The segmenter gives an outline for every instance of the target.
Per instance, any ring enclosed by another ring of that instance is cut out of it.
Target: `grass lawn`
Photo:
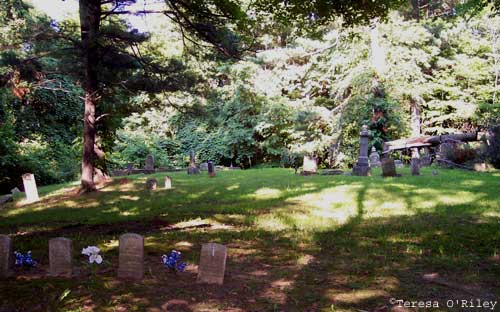
[[[208,178],[206,172],[198,176],[188,176],[185,172],[169,173],[173,180],[173,189],[161,190],[163,174],[155,174],[161,189],[150,192],[145,190],[145,175],[116,179],[96,193],[79,197],[72,194],[73,184],[49,186],[40,189],[41,202],[24,205],[21,199],[0,209],[0,233],[12,235],[15,250],[24,251],[30,250],[41,265],[29,271],[18,271],[16,276],[0,283],[0,311],[327,311],[390,311],[392,298],[413,301],[439,301],[439,310],[447,311],[446,301],[467,299],[500,300],[500,172],[481,173],[423,168],[422,176],[412,177],[405,168],[402,177],[382,179],[378,170],[370,177],[294,175],[292,170],[270,169],[219,172],[215,178]],[[142,283],[123,282],[116,279],[119,234],[133,232],[144,235],[146,277]],[[228,259],[224,287],[195,284],[201,243],[218,242],[228,246]],[[48,267],[48,240],[58,235],[73,239],[76,273],[73,279],[48,278],[46,274]],[[161,256],[173,249],[180,250],[189,265],[185,273],[174,274],[161,267]],[[106,261],[93,272],[79,251],[88,245],[97,245]],[[439,278],[429,281],[424,275],[438,272]],[[437,177],[431,174],[432,169],[439,171]]]

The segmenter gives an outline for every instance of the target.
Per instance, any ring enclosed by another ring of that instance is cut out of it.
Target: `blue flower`
[[[37,263],[32,257],[31,251],[29,251],[24,255],[21,253],[16,251],[15,253],[14,251],[15,257],[15,265],[20,267],[21,266],[30,267],[34,267],[38,264]]]
[[[162,261],[165,267],[175,271],[182,272],[184,271],[187,264],[183,262],[180,262],[181,256],[181,252],[174,250],[172,250],[170,254],[167,256],[168,255],[163,255],[162,257]]]

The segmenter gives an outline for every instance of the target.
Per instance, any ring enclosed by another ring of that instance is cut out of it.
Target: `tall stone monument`
[[[225,271],[227,254],[227,248],[223,245],[215,243],[209,243],[204,245],[203,243],[200,258],[200,263],[198,269],[198,273],[197,282],[202,283],[217,284],[222,285],[223,283]]]
[[[29,202],[34,202],[39,200],[39,197],[36,184],[35,177],[32,173],[27,173],[23,175],[22,174],[23,183],[26,196],[26,200]]]
[[[140,235],[132,233],[128,233],[120,236],[119,241],[119,259],[118,278],[139,281],[144,278],[144,238]]]
[[[50,275],[53,276],[71,277],[73,272],[72,260],[73,258],[72,242],[70,239],[60,237],[49,240],[49,257]]]
[[[371,168],[376,167],[381,167],[380,156],[375,148],[376,147],[372,147],[372,149],[369,157],[370,167]]]
[[[12,267],[14,263],[14,253],[11,238],[7,235],[0,234],[0,279],[8,277],[12,275]]]
[[[199,174],[200,172],[196,165],[195,156],[195,154],[193,150],[191,150],[190,153],[190,161],[189,166],[187,172],[189,174]]]
[[[420,175],[420,156],[419,152],[417,148],[412,148],[411,151],[411,161],[410,165],[411,169],[411,174],[414,175]]]
[[[360,149],[359,153],[358,160],[352,171],[353,175],[360,176],[370,176],[370,168],[368,160],[368,152],[369,136],[368,127],[364,124],[360,133]]]

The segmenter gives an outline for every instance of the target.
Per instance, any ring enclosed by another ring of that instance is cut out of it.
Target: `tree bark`
[[[96,190],[94,179],[94,160],[95,156],[94,149],[96,133],[95,121],[96,105],[99,97],[98,92],[98,79],[97,75],[98,51],[97,40],[99,31],[101,12],[101,4],[100,0],[80,0],[79,5],[83,59],[84,63],[84,71],[85,81],[84,85],[85,93],[84,127],[83,140],[82,174],[81,179],[81,192],[91,192]]]

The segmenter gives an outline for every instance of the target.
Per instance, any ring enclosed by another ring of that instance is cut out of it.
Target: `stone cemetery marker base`
[[[61,237],[49,240],[49,255],[50,275],[53,276],[71,277],[73,273],[72,259],[73,259],[72,241],[69,239]]]
[[[316,174],[318,169],[318,164],[317,166],[318,160],[316,157],[306,156],[304,156],[303,159],[303,173],[305,173],[305,175],[312,174]]]
[[[203,244],[202,247],[200,259],[200,263],[198,268],[198,272],[197,283],[203,283],[223,285],[225,271],[227,254],[227,248],[221,244],[211,243]]]
[[[164,189],[171,189],[172,187],[172,181],[171,177],[167,176],[165,178],[165,184]]]
[[[14,263],[14,257],[12,243],[11,238],[7,235],[0,235],[0,278],[6,278],[12,275],[12,267]]]
[[[22,175],[23,183],[25,191],[26,197],[27,202],[34,202],[39,200],[39,196],[38,193],[35,179],[34,175],[30,173],[25,173],[27,174]]]
[[[119,241],[119,259],[118,278],[129,280],[138,281],[142,280],[144,277],[144,238],[140,235],[132,233],[128,233],[120,236]]]

